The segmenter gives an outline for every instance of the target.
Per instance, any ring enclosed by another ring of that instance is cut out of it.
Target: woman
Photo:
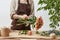
[[[16,26],[17,22],[16,22],[18,18],[27,19],[29,19],[27,18],[34,15],[34,7],[33,0],[12,0],[11,3],[11,9],[10,7],[11,15],[10,13],[12,21],[12,25],[11,29],[16,30],[30,30],[30,26],[29,24],[27,28],[25,25],[22,25]]]

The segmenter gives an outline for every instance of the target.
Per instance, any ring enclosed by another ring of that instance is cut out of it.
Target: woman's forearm
[[[21,15],[20,15],[15,14],[14,16],[13,14],[13,19],[17,19],[22,18],[24,17]]]

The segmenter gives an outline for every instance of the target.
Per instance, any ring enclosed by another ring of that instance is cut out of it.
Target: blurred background
[[[0,3],[0,28],[4,27],[5,26],[10,27],[11,23],[10,14],[10,4],[11,0],[1,0]],[[51,28],[49,26],[50,21],[49,20],[48,11],[40,10],[42,11],[37,11],[37,10],[39,6],[38,5],[38,1],[40,0],[34,0],[34,7],[35,11],[34,9],[35,15],[37,17],[42,16],[44,22],[44,26],[43,24],[42,28],[40,28],[41,32],[43,30],[50,30]],[[59,29],[59,28],[60,27],[56,28]]]

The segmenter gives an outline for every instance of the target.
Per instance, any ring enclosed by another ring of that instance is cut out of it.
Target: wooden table
[[[34,34],[32,35],[18,35],[18,33],[19,31],[14,32],[16,31],[13,32],[9,34],[11,35],[8,37],[0,37],[0,40],[23,40],[21,39],[30,40],[60,40],[60,37],[57,37],[57,39],[53,39],[50,37],[42,36]]]
[[[60,38],[54,39],[53,39],[49,37],[37,36],[32,36],[24,35],[20,35],[22,36],[19,36],[15,37],[17,36],[11,37],[0,37],[0,40],[19,40],[23,39],[28,40],[26,39],[30,40],[28,39],[33,40],[60,40]]]

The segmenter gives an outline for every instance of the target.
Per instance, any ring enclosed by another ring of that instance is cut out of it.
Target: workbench
[[[8,37],[0,37],[0,40],[60,40],[60,37],[55,38],[57,39],[51,39],[53,38],[45,36],[35,35],[37,34],[29,35],[21,35],[17,34],[20,32],[18,31],[13,31],[13,33],[12,31]]]

